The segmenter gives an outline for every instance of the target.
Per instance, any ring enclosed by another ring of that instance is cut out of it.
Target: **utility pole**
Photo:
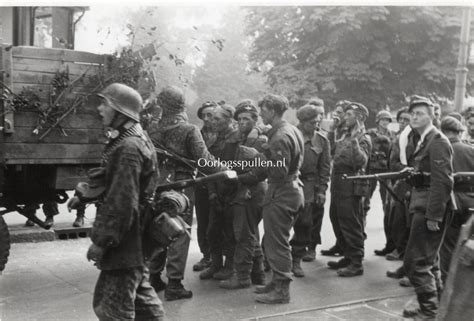
[[[463,10],[459,53],[458,58],[458,62],[456,70],[455,94],[455,98],[454,103],[455,111],[460,112],[462,111],[465,94],[467,73],[468,71],[467,66],[468,54],[469,42],[470,26],[471,22],[470,11],[470,7],[465,7]]]

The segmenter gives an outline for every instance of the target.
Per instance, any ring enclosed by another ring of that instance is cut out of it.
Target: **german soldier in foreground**
[[[301,261],[308,252],[313,260],[315,259],[315,250],[316,244],[320,244],[320,233],[322,222],[322,214],[325,212],[316,212],[313,218],[314,207],[324,205],[326,191],[330,173],[330,151],[329,142],[326,137],[316,131],[318,125],[324,112],[321,106],[306,105],[299,108],[297,112],[297,117],[300,121],[298,128],[302,133],[304,141],[304,160],[300,170],[300,178],[304,184],[303,188],[305,201],[304,210],[299,214],[294,227],[294,234],[290,243],[292,247],[292,258],[293,260],[292,271],[295,277],[304,277],[304,272],[301,266]],[[316,232],[313,238],[313,228],[315,228]]]
[[[346,277],[351,277],[363,274],[362,262],[364,255],[364,242],[365,238],[364,227],[364,217],[362,199],[368,192],[355,183],[349,184],[343,179],[343,175],[357,175],[366,168],[371,150],[370,138],[365,133],[364,122],[368,116],[368,109],[361,104],[352,102],[345,107],[345,123],[348,130],[340,139],[336,140],[331,188],[331,195],[330,216],[336,235],[338,241],[343,250],[344,258],[338,261],[329,261],[328,266],[332,269],[336,269],[339,276]]]
[[[273,280],[264,287],[257,287],[256,292],[259,293],[256,298],[256,302],[271,304],[288,303],[290,299],[289,286],[292,279],[291,270],[292,266],[291,251],[289,243],[290,231],[298,214],[302,210],[304,203],[302,184],[299,178],[299,170],[303,161],[304,153],[304,143],[300,132],[282,118],[283,114],[289,107],[289,103],[285,96],[273,95],[267,95],[258,103],[261,110],[260,115],[265,125],[273,125],[267,134],[269,139],[268,144],[264,146],[266,158],[272,162],[274,166],[260,167],[238,177],[243,184],[253,184],[268,177],[268,189],[263,204],[264,237],[263,242],[267,259],[273,273]]]
[[[125,85],[116,83],[106,87],[98,96],[102,99],[98,109],[104,125],[112,129],[112,135],[103,152],[101,175],[105,188],[99,197],[96,217],[91,233],[92,244],[87,252],[87,258],[93,261],[101,271],[94,291],[93,308],[99,320],[162,320],[164,313],[161,302],[149,282],[148,271],[145,265],[144,248],[148,242],[143,232],[144,226],[144,214],[141,210],[154,195],[158,176],[156,154],[152,143],[139,124],[139,113],[142,107],[142,100],[137,91]],[[76,195],[68,204],[69,209],[76,208],[80,203]]]
[[[410,234],[404,258],[404,266],[409,279],[415,289],[419,306],[414,309],[405,308],[404,317],[418,317],[428,319],[435,317],[438,309],[438,293],[441,289],[440,280],[436,279],[438,251],[442,242],[448,219],[450,195],[453,187],[452,164],[453,151],[448,139],[434,127],[433,122],[435,118],[433,104],[429,99],[415,95],[410,102],[409,109],[412,115],[411,125],[412,131],[408,137],[408,144],[406,148],[406,154],[408,166],[423,174],[415,177],[411,182],[412,188],[409,212],[412,218]]]

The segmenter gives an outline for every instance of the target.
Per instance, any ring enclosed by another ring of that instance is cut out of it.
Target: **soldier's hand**
[[[320,206],[324,205],[325,201],[326,201],[326,197],[325,194],[321,193],[317,193],[315,196],[315,201],[316,205]]]
[[[433,232],[438,231],[440,230],[439,223],[439,222],[428,219],[427,219],[426,223],[428,230]]]
[[[474,266],[474,240],[469,239],[461,247],[460,251],[460,255],[459,259],[461,264],[468,266]]]
[[[78,206],[81,205],[81,201],[80,201],[79,197],[75,196],[68,201],[67,206],[69,212],[71,212],[72,209],[77,209]]]
[[[403,168],[400,172],[402,173],[409,172],[414,172],[414,168],[412,167],[407,167]]]
[[[100,263],[102,259],[104,253],[104,249],[94,244],[92,244],[89,248],[87,253],[87,257],[88,261],[92,261],[96,263],[96,265]]]

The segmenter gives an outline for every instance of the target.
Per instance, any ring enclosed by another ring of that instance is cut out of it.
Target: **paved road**
[[[185,281],[185,286],[193,290],[195,296],[191,299],[168,302],[164,302],[168,320],[213,320],[246,319],[295,320],[394,320],[401,319],[400,315],[403,304],[412,293],[412,290],[399,287],[396,281],[385,277],[385,270],[396,268],[401,262],[391,262],[373,255],[373,250],[384,245],[380,199],[375,198],[375,203],[368,217],[365,268],[364,276],[350,279],[337,277],[335,272],[326,268],[326,264],[329,258],[320,256],[313,263],[302,263],[307,277],[294,280],[291,285],[291,300],[289,304],[272,306],[255,304],[252,289],[229,291],[218,288],[217,281],[201,281],[191,267],[200,257],[196,239],[192,242]],[[85,254],[90,242],[87,238],[74,240],[34,243],[20,243],[12,245],[10,260],[0,279],[0,321],[49,320],[96,320],[91,307],[93,289],[98,275],[98,270],[86,261]],[[326,216],[323,226],[323,248],[329,247],[334,241],[329,220]],[[65,215],[60,219],[71,223],[73,215]]]

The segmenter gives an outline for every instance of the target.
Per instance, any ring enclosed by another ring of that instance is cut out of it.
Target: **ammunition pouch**
[[[429,188],[431,180],[429,175],[425,175],[425,174],[420,173],[418,174],[414,174],[407,178],[407,182],[413,187],[418,189],[423,188]]]
[[[181,235],[186,234],[186,227],[187,225],[180,216],[172,217],[165,212],[164,212],[157,216],[153,218],[146,228],[145,232],[149,238],[157,242],[160,246],[166,247],[170,244],[177,238]]]

